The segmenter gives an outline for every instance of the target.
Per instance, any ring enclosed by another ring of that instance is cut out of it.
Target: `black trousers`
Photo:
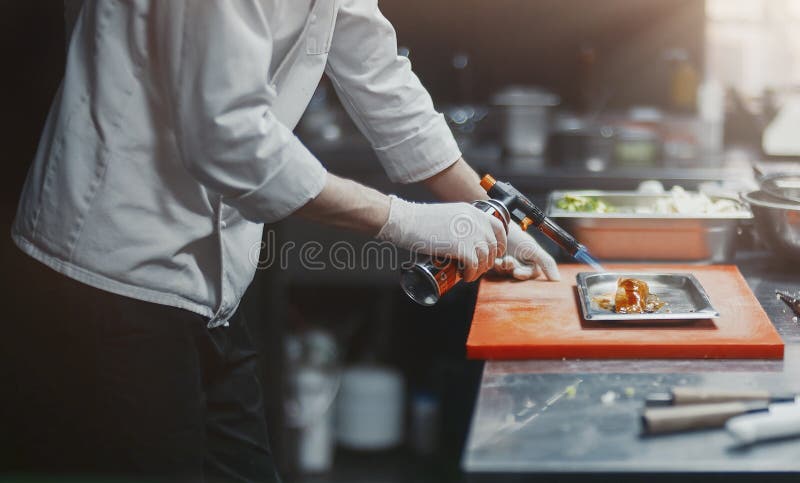
[[[268,445],[261,389],[257,377],[257,357],[241,314],[233,317],[229,327],[207,329],[205,319],[187,311],[118,296],[75,282],[30,260],[31,299],[8,302],[28,304],[14,320],[3,320],[0,367],[2,379],[2,452],[0,459],[6,472],[90,479],[133,481],[279,481]]]

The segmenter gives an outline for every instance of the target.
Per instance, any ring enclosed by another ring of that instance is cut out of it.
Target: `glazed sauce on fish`
[[[597,296],[592,299],[599,307],[605,310],[613,310],[617,313],[625,314],[646,313],[652,313],[657,311],[663,307],[666,303],[660,300],[657,295],[650,293],[648,284],[642,280],[631,278],[622,278],[618,280],[616,293],[612,296]]]

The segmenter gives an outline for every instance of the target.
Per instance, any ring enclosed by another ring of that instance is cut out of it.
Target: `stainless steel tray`
[[[658,320],[683,320],[706,319],[719,317],[719,313],[714,309],[704,289],[693,275],[684,273],[661,273],[607,272],[603,273],[591,272],[582,272],[577,275],[577,287],[584,319],[588,321],[613,321],[644,322]],[[608,309],[601,308],[591,299],[601,296],[612,296],[616,293],[617,282],[620,277],[641,279],[647,283],[651,293],[655,294],[667,304],[657,312],[640,314],[620,314]]]
[[[653,206],[659,198],[669,197],[669,194],[653,195],[627,191],[555,191],[550,194],[547,205],[547,215],[589,249],[593,256],[605,261],[614,260],[660,261],[706,263],[721,263],[731,261],[734,255],[736,237],[742,223],[748,222],[753,216],[747,206],[732,198],[711,196],[712,199],[729,199],[738,203],[740,210],[731,213],[684,215],[674,214],[640,213],[644,207]],[[566,193],[597,198],[617,208],[615,213],[568,212],[557,208],[556,204]]]

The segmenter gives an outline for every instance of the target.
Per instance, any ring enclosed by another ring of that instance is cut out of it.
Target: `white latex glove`
[[[507,248],[505,256],[497,258],[493,268],[500,273],[513,276],[515,279],[526,280],[538,277],[542,272],[550,280],[560,280],[560,276],[556,262],[534,239],[517,225],[512,223],[509,228]]]
[[[499,220],[467,203],[440,203],[430,204],[412,203],[391,195],[390,213],[388,219],[376,237],[381,240],[389,241],[400,247],[416,252],[456,259],[461,263],[463,279],[471,282],[493,267],[495,258],[503,255],[507,243],[506,234],[502,224]]]

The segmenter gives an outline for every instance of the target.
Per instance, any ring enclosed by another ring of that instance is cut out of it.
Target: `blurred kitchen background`
[[[631,190],[646,180],[658,180],[668,189],[678,184],[689,190],[710,185],[735,191],[755,185],[755,173],[798,168],[800,108],[800,0],[380,0],[381,9],[397,28],[400,54],[407,56],[449,122],[467,159],[477,170],[511,182],[542,205],[552,190],[584,189]],[[460,481],[459,460],[474,401],[482,363],[466,360],[464,347],[477,285],[463,283],[432,309],[414,306],[399,289],[397,271],[388,267],[307,269],[291,258],[285,269],[260,270],[244,304],[263,352],[266,395],[274,450],[288,481],[410,481],[456,481]],[[8,232],[19,192],[50,102],[64,67],[63,7],[55,0],[2,0],[2,26],[4,117],[3,234]],[[348,119],[328,82],[323,81],[296,132],[332,172],[361,181],[384,191],[419,200],[431,199],[420,187],[389,184],[367,142]],[[360,247],[368,239],[292,219],[267,228],[272,244],[318,242],[324,256],[338,240]],[[2,239],[4,291],[24,303],[39,303],[15,289],[19,254],[6,235]],[[737,242],[750,250],[760,242],[745,232]],[[548,240],[541,241],[555,256],[562,257]]]

